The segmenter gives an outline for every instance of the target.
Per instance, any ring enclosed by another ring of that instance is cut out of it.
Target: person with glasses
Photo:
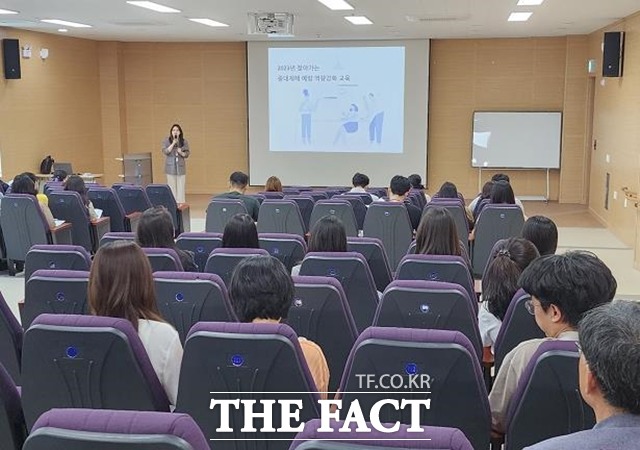
[[[545,334],[546,338],[529,340],[521,343],[506,355],[496,377],[489,399],[492,417],[492,429],[497,435],[506,431],[505,422],[511,399],[517,388],[520,378],[528,364],[542,342],[553,339],[578,341],[578,327],[584,314],[592,309],[612,301],[617,288],[617,283],[609,268],[591,252],[573,251],[560,255],[550,255],[538,258],[525,269],[519,279],[519,285],[532,297],[527,304],[527,309],[535,318],[537,324]]]
[[[591,450],[608,449],[625,450],[638,449],[640,445],[640,302],[618,300],[594,309],[585,315],[579,326],[579,340],[578,347],[581,353],[579,368],[580,392],[585,402],[594,410],[597,422],[593,429],[553,438],[527,448],[529,450]]]

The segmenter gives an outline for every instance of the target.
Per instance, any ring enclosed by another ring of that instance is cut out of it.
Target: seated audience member
[[[640,302],[618,300],[599,307],[586,314],[579,326],[579,342],[581,354],[579,365],[580,392],[585,402],[594,410],[597,422],[593,429],[553,438],[527,448],[529,450],[599,450],[603,449],[634,450],[640,448]]]
[[[256,225],[253,219],[248,214],[240,213],[232,216],[227,223],[223,231],[222,248],[260,248],[258,234]]]
[[[466,253],[463,253],[455,222],[452,215],[447,209],[442,207],[432,206],[426,210],[419,224],[416,235],[416,254],[443,255],[463,256],[467,258]]]
[[[33,182],[37,192],[36,197],[40,203],[45,205],[48,206],[48,198],[45,194],[41,193],[39,193],[38,188],[38,181],[39,181],[37,177],[34,173],[30,172],[24,172],[23,175],[27,175]]]
[[[391,180],[389,190],[389,202],[399,202],[404,204],[408,212],[412,229],[415,230],[418,228],[422,215],[422,211],[417,207],[407,201],[406,201],[408,193],[411,187],[408,178],[400,175],[396,175]]]
[[[505,181],[498,181],[493,183],[489,199],[490,204],[504,204],[515,205],[515,198],[513,190],[509,182]]]
[[[499,173],[493,175],[491,180],[492,182],[503,181],[510,183],[510,178],[507,174]],[[469,204],[469,208],[473,211],[475,210],[477,204],[481,198],[477,197]],[[515,196],[515,203],[520,207],[525,215],[524,207],[520,199]]]
[[[423,192],[425,199],[426,203],[429,203],[431,201],[431,197],[426,193],[426,189],[424,185],[422,183],[422,179],[420,175],[418,174],[413,174],[408,177],[408,178],[410,182],[411,186],[412,189],[419,190]]]
[[[470,205],[471,210],[473,214],[474,221],[476,221],[479,215],[483,208],[490,200],[491,191],[494,183],[493,181],[488,181],[490,182],[485,183],[482,189],[482,191]],[[475,206],[471,209],[471,205],[475,202]]]
[[[37,198],[38,193],[35,187],[34,181],[26,174],[20,174],[15,177],[11,186],[11,192],[15,194],[26,194],[31,195]],[[55,223],[54,218],[47,204],[45,204],[39,201],[38,204],[44,216],[49,227],[51,228],[55,227]]]
[[[198,268],[194,260],[194,255],[191,251],[182,250],[176,247],[174,237],[175,232],[172,219],[170,214],[164,206],[156,206],[146,210],[142,214],[137,228],[136,237],[137,243],[143,248],[169,248],[175,250],[179,257],[184,271],[191,272],[197,272]]]
[[[342,221],[334,215],[326,215],[316,222],[311,229],[308,244],[308,252],[347,252],[347,241],[346,230]],[[296,276],[300,274],[301,263],[292,268],[291,275]]]
[[[68,174],[65,170],[61,169],[56,169],[53,173],[51,177],[51,181],[55,181],[62,182],[67,178]]]
[[[524,238],[510,238],[501,242],[496,254],[490,262],[482,279],[482,303],[479,308],[478,315],[479,329],[483,347],[489,347],[493,353],[493,347],[510,303],[513,297],[520,287],[518,282],[521,274],[539,254],[535,246]]]
[[[279,178],[275,176],[272,176],[267,179],[267,181],[265,185],[265,191],[270,192],[281,192],[283,191],[282,184]]]
[[[294,296],[294,285],[291,277],[287,272],[285,266],[276,258],[269,256],[256,256],[243,259],[234,270],[230,284],[229,293],[231,301],[239,321],[247,323],[278,323],[282,320],[287,318]],[[321,397],[326,399],[330,374],[326,360],[322,350],[317,344],[303,337],[299,337],[300,345],[311,374]]]
[[[218,195],[215,198],[239,199],[243,201],[246,207],[248,214],[252,217],[254,221],[258,220],[259,209],[260,205],[258,201],[254,198],[244,195],[249,181],[248,176],[242,172],[237,171],[231,174],[229,179],[230,187],[229,192]]]
[[[577,328],[584,314],[596,307],[609,302],[613,299],[617,286],[616,281],[608,267],[594,255],[587,252],[574,251],[559,255],[550,255],[538,258],[524,270],[519,280],[521,287],[532,296],[527,304],[527,308],[547,338],[529,340],[520,344],[507,354],[497,374],[489,398],[494,432],[505,433],[505,419],[512,397],[516,390],[522,374],[541,343],[546,340],[578,340]]]
[[[360,173],[355,173],[352,179],[353,188],[347,192],[352,193],[361,193],[370,195],[373,201],[379,201],[380,199],[375,195],[368,193],[366,190],[370,183],[370,179],[367,175]]]
[[[67,177],[64,183],[64,189],[68,191],[73,191],[77,192],[80,196],[83,203],[87,209],[88,214],[91,220],[97,220],[98,217],[93,205],[88,196],[88,192],[84,180],[80,176],[72,175]]]
[[[462,201],[462,197],[458,194],[457,186],[453,183],[446,181],[440,188],[436,196],[437,198],[448,199],[457,199]],[[463,204],[468,224],[469,229],[472,230],[474,226],[473,214],[469,208]]]
[[[100,247],[94,258],[91,268],[88,286],[88,300],[91,313],[98,316],[115,317],[129,320],[137,331],[154,369],[172,405],[176,405],[180,368],[183,351],[177,331],[162,318],[157,308],[151,267],[147,257],[136,243],[129,241],[117,241]]]
[[[558,242],[558,231],[555,223],[548,217],[538,215],[527,218],[522,230],[522,237],[533,243],[537,248],[540,254],[543,255],[555,254]]]

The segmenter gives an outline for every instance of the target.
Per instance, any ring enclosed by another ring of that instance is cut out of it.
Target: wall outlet
[[[608,154],[606,154],[605,159],[606,163],[610,163],[611,161],[610,155]]]
[[[617,191],[614,191],[613,194],[613,199],[616,200],[617,200]]]

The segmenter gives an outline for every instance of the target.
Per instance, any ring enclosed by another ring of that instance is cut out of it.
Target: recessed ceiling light
[[[44,19],[40,21],[42,22],[49,23],[59,25],[77,28],[90,28],[93,26],[84,24],[67,21],[58,19]]]
[[[67,33],[68,31],[69,30],[65,28],[61,28],[56,31],[63,33]]]
[[[332,10],[351,10],[355,9],[348,3],[344,0],[320,0],[318,1],[327,7]]]
[[[0,14],[19,14],[19,12],[10,10],[2,9],[0,9]]]
[[[545,0],[519,0],[517,4],[519,6],[537,6],[541,5],[544,1]]]
[[[188,20],[198,23],[212,27],[227,27],[230,25],[207,18],[191,18]]]
[[[345,19],[355,25],[370,25],[374,23],[365,16],[346,16]]]
[[[509,17],[507,21],[514,22],[524,22],[529,20],[533,13],[531,12],[512,12]]]
[[[163,13],[180,13],[181,11],[173,8],[162,5],[149,1],[127,1],[128,4],[148,9],[158,12]]]

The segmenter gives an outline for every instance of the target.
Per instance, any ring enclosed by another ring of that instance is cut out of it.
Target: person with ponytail
[[[538,249],[529,241],[522,238],[510,238],[498,246],[494,257],[489,264],[482,280],[482,301],[478,314],[478,321],[483,347],[489,347],[493,353],[493,347],[507,310],[512,299],[520,287],[518,281],[521,274],[528,265],[539,256]]]

